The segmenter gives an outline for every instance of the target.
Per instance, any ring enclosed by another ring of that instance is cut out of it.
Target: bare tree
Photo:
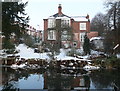
[[[98,31],[99,36],[101,36],[103,33],[105,29],[105,20],[104,22],[105,15],[101,13],[97,13],[99,14],[96,14],[94,18],[92,19],[91,24],[91,31]]]
[[[105,37],[105,42],[106,46],[105,44],[105,49],[108,48],[106,49],[111,49],[113,51],[117,53],[120,52],[120,46],[117,46],[119,47],[115,50],[113,50],[113,47],[117,45],[118,44],[120,44],[120,1],[111,1],[107,0],[105,3],[105,5],[107,9],[106,19],[108,22],[106,24],[106,31],[107,29]],[[109,47],[107,46],[110,45]]]

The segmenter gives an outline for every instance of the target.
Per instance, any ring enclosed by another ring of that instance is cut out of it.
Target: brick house
[[[44,20],[44,42],[47,43],[55,43],[53,44],[57,43],[57,41],[59,38],[59,31],[61,30],[57,31],[57,27],[58,29],[61,25],[61,27],[65,25],[71,27],[72,30],[68,30],[68,31],[72,31],[73,35],[73,39],[72,41],[68,41],[67,38],[65,38],[65,36],[63,37],[67,40],[63,40],[61,39],[62,46],[63,44],[66,48],[72,46],[70,47],[80,48],[82,47],[84,42],[84,38],[85,34],[86,34],[90,33],[90,24],[89,15],[83,16],[68,16],[62,13],[62,8],[61,4],[59,4],[58,9],[58,13],[54,14],[55,15],[50,16],[46,19],[42,19]],[[63,33],[64,35],[64,30]],[[62,27],[61,29],[63,29]],[[90,34],[89,35],[90,37]]]
[[[36,38],[36,43],[40,43],[38,42],[42,41],[42,30],[37,30],[33,27],[29,25],[26,27],[27,32],[26,30],[26,33],[34,38]]]

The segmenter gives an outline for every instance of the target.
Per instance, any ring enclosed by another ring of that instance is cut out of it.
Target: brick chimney
[[[61,15],[62,13],[62,9],[61,4],[59,4],[58,9],[58,14]]]
[[[89,15],[87,13],[86,19],[89,19]]]

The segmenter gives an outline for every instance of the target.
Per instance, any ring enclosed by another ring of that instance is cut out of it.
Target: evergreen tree
[[[14,34],[18,39],[24,31],[22,31],[26,29],[24,28],[27,24],[29,19],[29,17],[26,17],[25,9],[25,5],[26,6],[28,2],[24,3],[20,2],[2,2],[2,35],[6,36],[5,37],[3,43],[3,48],[10,49],[14,47],[13,43],[10,41],[11,39],[12,34]]]
[[[86,36],[88,35],[85,35],[84,40],[83,48],[85,55],[88,54],[90,54],[90,41],[88,37]]]

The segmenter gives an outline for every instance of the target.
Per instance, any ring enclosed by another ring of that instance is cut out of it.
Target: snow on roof
[[[71,17],[64,14],[62,14],[56,13],[56,14],[49,16],[48,19],[51,18],[59,19],[64,18],[70,18],[71,20]]]
[[[71,19],[68,17],[64,16],[62,17],[56,17],[56,19]]]
[[[40,53],[42,54],[38,53],[34,53],[34,49],[30,48],[24,44],[21,44],[17,46],[16,49],[21,51],[16,55],[20,55],[20,58],[30,59],[31,58],[36,58],[45,59],[49,59],[49,58],[46,53]]]
[[[87,21],[89,20],[84,17],[79,17],[77,18],[72,18],[76,21]]]
[[[90,40],[90,41],[95,40],[104,39],[101,37],[92,37]]]

